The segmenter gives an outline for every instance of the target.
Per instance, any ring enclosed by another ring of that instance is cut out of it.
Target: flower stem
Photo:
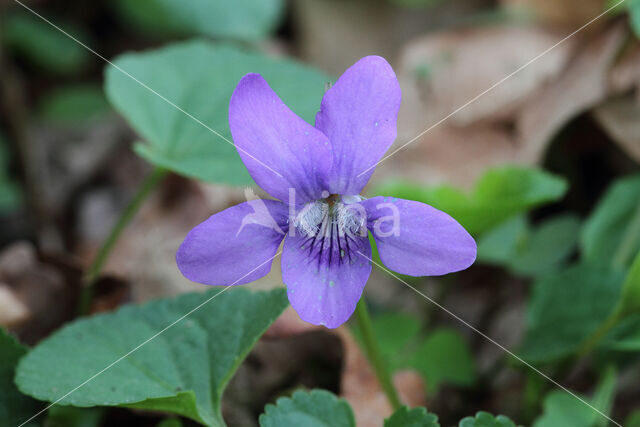
[[[624,268],[634,252],[637,240],[637,237],[640,233],[640,203],[639,203],[629,226],[615,253],[611,264],[613,268]],[[624,317],[624,310],[623,301],[620,301],[605,322],[596,330],[591,334],[580,348],[577,354],[580,361],[592,352],[599,343]]]
[[[102,244],[87,271],[83,279],[83,285],[78,305],[78,311],[79,315],[85,315],[89,312],[93,291],[93,286],[97,280],[106,261],[115,244],[123,231],[138,211],[144,201],[166,174],[164,169],[156,167],[147,177],[138,190],[136,194],[126,207],[112,228],[108,236]]]
[[[366,354],[375,372],[379,382],[386,396],[394,411],[401,407],[401,403],[398,394],[392,382],[390,373],[385,365],[378,343],[374,335],[370,316],[364,298],[361,298],[355,310]]]

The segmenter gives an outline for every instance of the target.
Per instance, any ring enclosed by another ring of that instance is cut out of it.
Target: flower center
[[[329,238],[335,234],[341,237],[347,236],[351,237],[364,234],[366,237],[366,212],[363,206],[357,203],[362,200],[362,196],[343,196],[334,194],[326,198],[307,203],[295,217],[293,223],[297,230],[307,237],[320,237]]]

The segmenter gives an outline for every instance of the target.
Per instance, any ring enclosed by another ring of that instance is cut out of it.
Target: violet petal
[[[270,271],[272,263],[271,259],[275,254],[287,230],[288,207],[283,203],[272,200],[252,200],[229,208],[214,215],[191,230],[178,250],[176,257],[177,264],[183,275],[193,281],[209,285],[235,285],[247,283],[266,275]]]
[[[368,56],[358,61],[345,72],[324,96],[315,124],[329,139],[333,148],[333,164],[330,183],[330,193],[335,194],[359,194],[373,172],[374,168],[368,169],[376,164],[396,138],[397,132],[397,117],[401,99],[401,90],[393,70],[386,60],[377,56]]]
[[[347,321],[354,311],[371,271],[371,247],[367,237],[356,236],[347,238],[334,235],[323,240],[320,236],[315,240],[299,233],[294,236],[288,235],[285,239],[282,258],[282,270],[283,280],[286,285],[289,301],[303,321],[329,328],[335,328]]]
[[[469,233],[454,219],[447,214],[424,203],[388,197],[376,197],[362,202],[367,211],[368,227],[374,236],[381,261],[389,268],[399,273],[414,276],[430,276],[441,275],[466,269],[476,260],[476,243]],[[397,221],[391,219],[397,216]]]
[[[235,145],[250,174],[258,185],[274,197],[283,201],[288,200],[290,187],[296,190],[297,204],[320,198],[323,191],[328,190],[328,176],[331,166],[332,156],[330,143],[324,134],[306,122],[289,109],[259,74],[247,74],[240,81],[231,98],[229,110],[229,124]]]

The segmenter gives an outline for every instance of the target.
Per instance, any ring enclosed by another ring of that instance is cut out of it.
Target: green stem
[[[138,211],[144,201],[166,174],[166,170],[156,167],[145,180],[134,197],[126,207],[112,228],[109,234],[103,243],[88,269],[83,279],[83,287],[78,306],[78,313],[85,316],[89,311],[93,290],[93,286],[98,278],[104,265],[120,235]]]
[[[627,229],[624,237],[615,252],[612,262],[613,268],[624,268],[631,257],[634,253],[636,245],[637,236],[640,236],[640,203],[639,203],[630,225]],[[579,350],[577,355],[579,361],[588,355],[598,344],[603,337],[615,327],[624,316],[624,311],[623,306],[619,303],[608,318],[585,342]]]
[[[584,358],[597,346],[601,339],[605,337],[618,323],[621,319],[620,313],[617,309],[584,343],[581,347],[578,352],[578,361],[580,361]]]
[[[386,367],[374,334],[370,317],[364,298],[361,298],[355,310],[366,354],[375,372],[379,382],[386,396],[394,411],[401,407],[401,403],[398,394],[392,382],[390,374]]]

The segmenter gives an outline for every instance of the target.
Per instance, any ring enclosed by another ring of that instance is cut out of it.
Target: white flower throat
[[[305,236],[311,238],[320,237],[325,238],[350,236],[348,237],[362,236],[366,236],[366,212],[363,206],[357,203],[364,199],[360,196],[348,196],[332,195],[327,198],[307,203],[294,218],[293,223],[297,230]]]

